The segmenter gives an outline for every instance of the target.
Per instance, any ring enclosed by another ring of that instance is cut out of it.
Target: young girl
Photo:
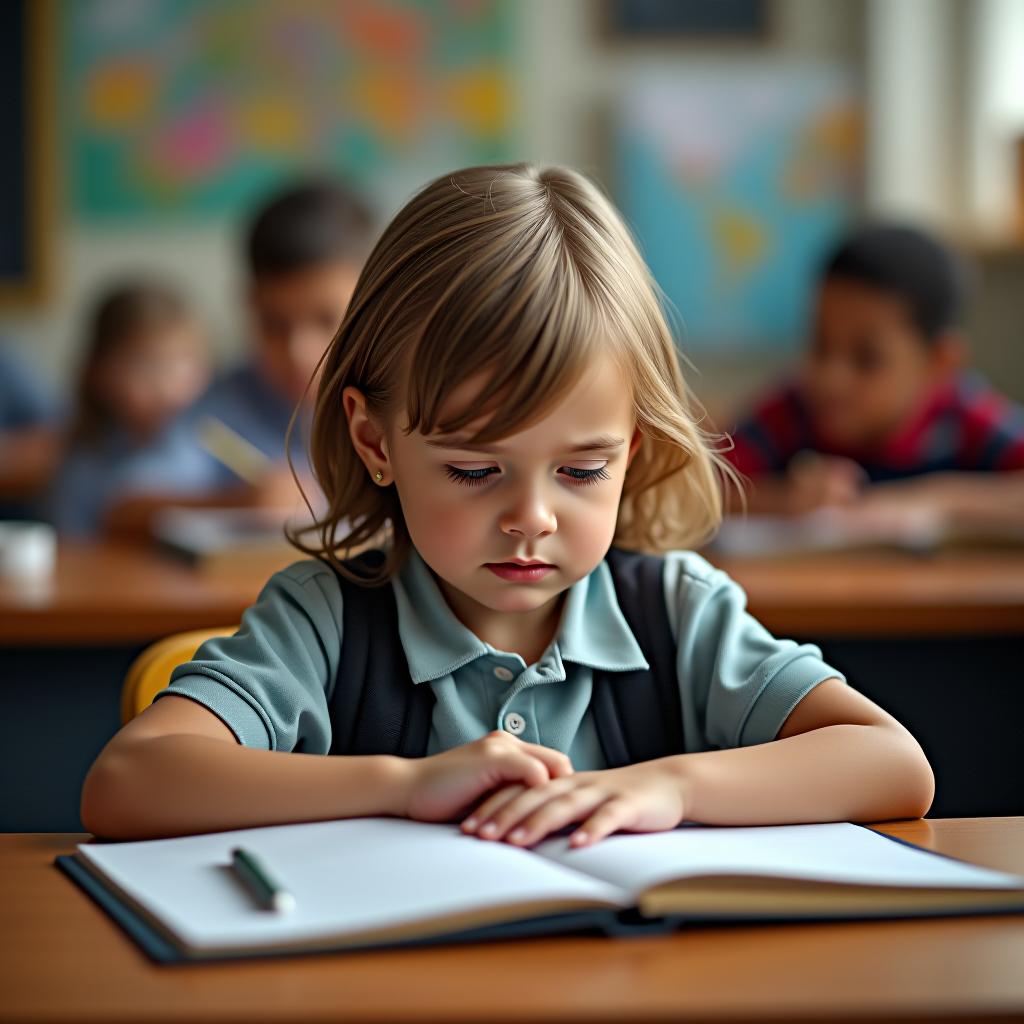
[[[569,170],[516,165],[467,169],[434,181],[406,204],[375,246],[323,367],[313,427],[311,458],[329,506],[310,539],[294,538],[313,557],[273,576],[233,637],[208,641],[147,710],[113,737],[85,780],[81,817],[91,832],[126,839],[350,816],[399,815],[429,821],[460,821],[465,833],[527,846],[569,825],[576,845],[592,844],[615,830],[667,830],[686,820],[718,825],[882,819],[923,815],[933,798],[933,775],[918,744],[900,724],[845,683],[814,646],[775,639],[745,612],[741,588],[687,548],[709,537],[722,515],[717,458],[695,421],[653,282],[616,210],[586,178]]]
[[[102,532],[114,507],[132,495],[147,492],[187,492],[202,475],[209,458],[196,444],[179,414],[194,401],[209,381],[210,368],[205,340],[196,320],[179,294],[163,284],[139,280],[117,285],[100,298],[93,315],[85,355],[79,374],[77,401],[64,454],[50,494],[50,517],[66,535],[88,536]]]

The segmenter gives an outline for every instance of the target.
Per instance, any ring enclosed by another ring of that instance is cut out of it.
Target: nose
[[[504,511],[500,518],[500,528],[506,535],[530,538],[541,537],[555,532],[557,528],[557,520],[553,509],[542,493],[542,487],[525,487],[519,491],[513,504]]]

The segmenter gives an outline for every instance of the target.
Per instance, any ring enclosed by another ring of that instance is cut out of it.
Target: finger
[[[551,799],[523,818],[507,833],[508,842],[524,846],[531,845],[572,822],[582,820],[607,799],[607,794],[597,787],[581,787]]]
[[[565,779],[551,781],[545,786],[526,789],[511,800],[505,802],[488,817],[480,817],[477,832],[482,838],[493,839],[501,839],[509,829],[515,826],[542,804],[564,793],[568,787],[575,785],[572,780]]]
[[[632,813],[627,802],[620,799],[611,799],[603,804],[573,832],[569,839],[570,847],[577,848],[591,845],[621,828],[628,827],[632,819]]]
[[[530,754],[543,762],[547,768],[551,778],[563,777],[573,773],[573,767],[568,755],[543,745],[521,742],[522,747]]]
[[[528,754],[519,746],[500,746],[496,745],[492,750],[486,763],[483,791],[489,791],[505,784],[518,783],[528,787],[541,785],[549,781],[550,775],[546,764],[538,758]]]
[[[467,832],[473,832],[480,823],[487,820],[490,816],[507,802],[526,790],[526,787],[520,784],[514,784],[502,788],[491,794],[481,802],[462,823],[462,831]]]

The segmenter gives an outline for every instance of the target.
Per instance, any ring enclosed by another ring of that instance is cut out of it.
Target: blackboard
[[[1,0],[0,5],[0,150],[4,157],[0,162],[0,308],[31,306],[45,300],[49,276],[53,167],[47,142],[53,119],[49,86],[52,48],[52,0]]]

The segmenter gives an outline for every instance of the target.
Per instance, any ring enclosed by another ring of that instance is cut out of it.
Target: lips
[[[530,562],[508,561],[506,562],[486,563],[484,567],[500,578],[509,582],[525,583],[536,582],[542,579],[555,570],[555,566],[549,563],[539,562]]]

